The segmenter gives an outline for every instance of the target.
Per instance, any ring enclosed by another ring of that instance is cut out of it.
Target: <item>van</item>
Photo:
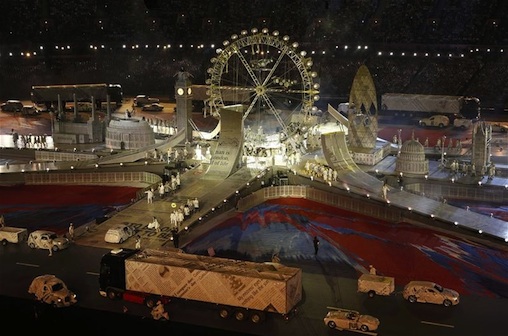
[[[23,103],[21,101],[17,100],[9,100],[0,105],[0,109],[4,112],[18,112],[22,111],[23,107]]]
[[[427,118],[420,119],[418,124],[422,127],[437,127],[442,128],[447,127],[450,125],[450,121],[448,117],[443,115],[434,115]]]
[[[122,243],[131,237],[135,235],[136,231],[134,228],[128,225],[123,224],[119,224],[111,228],[106,232],[104,240],[109,243],[113,243],[120,244]]]
[[[447,307],[459,304],[459,294],[455,290],[444,288],[440,285],[430,281],[411,281],[404,287],[403,294],[404,299],[405,299],[412,303],[418,302],[423,303],[427,303],[442,304]]]

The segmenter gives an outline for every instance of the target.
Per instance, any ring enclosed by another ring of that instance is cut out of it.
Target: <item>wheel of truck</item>
[[[438,127],[439,125],[439,128],[443,128],[444,126],[444,124],[443,123],[439,123]]]
[[[264,312],[258,311],[252,311],[249,318],[252,323],[259,324],[263,322],[265,318],[265,316]]]
[[[420,126],[422,127],[426,127],[426,123],[424,122],[420,122]]]
[[[119,298],[120,296],[118,292],[116,290],[112,289],[108,289],[107,292],[107,297],[112,300],[115,300]]]
[[[237,321],[241,321],[245,320],[247,316],[247,312],[243,309],[237,309],[234,314],[235,318]]]
[[[35,244],[32,242],[28,244],[30,248],[34,249],[35,248]]]
[[[361,325],[360,330],[364,332],[370,331],[369,330],[369,329],[367,325]]]
[[[376,292],[374,290],[370,290],[369,292],[368,290],[368,295],[371,299],[372,298],[376,296]]]
[[[148,308],[152,308],[156,305],[157,299],[153,297],[149,296],[145,298],[144,303]]]
[[[329,321],[327,325],[328,325],[329,328],[334,329],[336,328],[336,323],[333,321]]]
[[[52,251],[54,252],[58,252],[59,248],[55,245],[52,246]]]
[[[445,299],[443,302],[443,304],[445,307],[449,307],[453,304],[452,303],[449,299]]]
[[[416,296],[412,295],[411,294],[408,298],[408,301],[411,303],[416,303],[417,301],[417,300]]]
[[[2,241],[2,245],[4,246],[8,244],[6,243],[8,243],[6,239],[4,239]]]
[[[230,317],[231,313],[230,309],[226,307],[221,307],[219,310],[219,316],[224,319],[226,319]]]

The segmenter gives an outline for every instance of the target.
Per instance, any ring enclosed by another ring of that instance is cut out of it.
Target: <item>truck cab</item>
[[[113,299],[120,298],[126,287],[125,276],[125,260],[134,254],[139,251],[132,249],[114,249],[107,253],[102,257],[100,265],[99,286],[99,292],[101,296]]]

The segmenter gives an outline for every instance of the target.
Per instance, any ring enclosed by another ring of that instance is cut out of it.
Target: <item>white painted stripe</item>
[[[40,267],[40,265],[34,264],[24,263],[18,262],[15,264],[19,265],[33,267]]]
[[[91,275],[99,276],[99,273],[95,272],[86,272],[86,274]]]
[[[454,328],[454,326],[452,325],[438,323],[426,321],[421,321],[421,323],[426,324],[438,326],[450,328]]]

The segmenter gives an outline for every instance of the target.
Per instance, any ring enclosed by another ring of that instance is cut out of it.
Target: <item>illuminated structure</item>
[[[371,75],[367,67],[363,64],[358,70],[353,82],[350,94],[348,116],[348,132],[347,137],[349,149],[353,152],[352,156],[355,163],[359,164],[372,165],[376,164],[389,154],[389,144],[387,143],[377,145],[378,122],[377,115],[378,110],[376,92],[375,86]]]
[[[472,134],[472,145],[471,164],[474,164],[478,172],[486,172],[487,168],[491,162],[491,156],[492,127],[485,122],[481,121],[474,125],[474,128]]]
[[[130,119],[114,119],[110,121],[106,131],[106,147],[110,149],[123,149],[128,150],[141,148],[155,144],[155,135],[151,127],[147,121],[129,118]]]
[[[429,173],[429,163],[425,156],[425,150],[423,145],[419,141],[412,138],[412,139],[405,141],[401,147],[400,152],[397,158],[395,171],[399,174],[410,175],[417,175],[422,176]]]

